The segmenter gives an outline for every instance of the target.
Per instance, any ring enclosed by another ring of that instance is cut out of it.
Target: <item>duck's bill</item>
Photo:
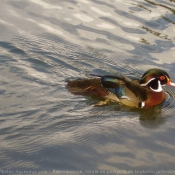
[[[175,86],[175,83],[174,83],[170,81],[168,81],[167,85],[171,86]]]

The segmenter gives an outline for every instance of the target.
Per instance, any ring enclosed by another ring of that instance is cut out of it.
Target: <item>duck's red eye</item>
[[[160,76],[160,80],[165,80],[165,76]]]

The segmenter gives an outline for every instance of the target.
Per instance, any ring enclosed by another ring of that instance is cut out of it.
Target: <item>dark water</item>
[[[146,0],[113,0],[109,1],[97,0],[58,0],[32,0],[28,1],[20,0],[2,0],[0,7],[0,92],[1,97],[0,132],[0,168],[1,174],[37,174],[42,173],[55,174],[160,174],[175,173],[174,163],[175,159],[175,88],[165,87],[167,98],[161,109],[157,108],[142,110],[129,109],[118,104],[113,104],[102,107],[94,107],[95,99],[70,94],[65,88],[65,80],[87,77],[91,73],[101,74],[105,72],[114,74],[120,72],[135,77],[140,77],[147,69],[155,67],[162,68],[170,74],[172,81],[175,81],[175,0],[152,1]]]

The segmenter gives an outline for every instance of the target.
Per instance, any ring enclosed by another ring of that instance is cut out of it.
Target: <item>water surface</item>
[[[175,120],[174,116],[175,108],[175,89],[165,86],[165,91],[167,95],[166,100],[161,108],[156,107],[151,109],[143,110],[130,109],[118,104],[113,104],[102,107],[94,107],[95,99],[70,94],[65,87],[66,80],[89,77],[90,73],[102,74],[107,73],[113,74],[120,72],[133,77],[140,77],[147,70],[154,67],[161,68],[167,71],[175,82],[175,6],[175,2],[171,0],[154,1],[144,0],[113,0],[109,1],[97,0],[79,0],[65,1],[33,0],[26,1],[20,0],[3,0],[0,7],[0,93],[1,97],[0,132],[0,173],[22,174],[26,172],[36,174],[43,172],[50,174],[137,174],[167,174],[168,169],[174,171],[175,153],[175,141],[174,137],[175,129]]]

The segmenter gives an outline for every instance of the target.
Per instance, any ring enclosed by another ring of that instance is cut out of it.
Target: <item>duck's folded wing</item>
[[[125,83],[123,81],[123,77],[119,76],[105,76],[101,77],[101,83],[103,87],[108,88],[117,88],[123,85],[125,85]]]
[[[101,79],[101,83],[103,87],[107,88],[108,90],[114,94],[120,99],[126,99],[130,100],[128,96],[125,93],[125,84],[123,80],[125,78],[122,76],[103,76]]]
[[[103,87],[108,88],[111,92],[116,94],[118,98],[124,98],[129,96],[125,95],[127,91],[127,89],[133,93],[136,97],[137,98],[141,101],[145,101],[147,98],[147,93],[145,88],[140,86],[139,84],[122,75],[118,76],[105,76],[101,77],[101,85],[102,83]]]

